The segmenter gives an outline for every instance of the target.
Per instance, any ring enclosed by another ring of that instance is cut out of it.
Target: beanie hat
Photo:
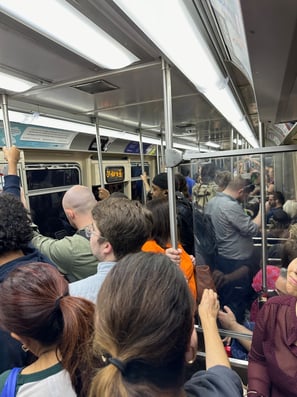
[[[167,173],[163,172],[164,173],[157,174],[153,179],[152,183],[160,188],[160,189],[167,190],[168,188]]]
[[[269,265],[266,267],[267,273],[267,289],[274,290],[275,288],[275,283],[280,274],[280,268],[276,266]],[[260,292],[262,289],[262,270],[259,270],[255,276],[254,276],[252,284],[252,288],[257,292]]]

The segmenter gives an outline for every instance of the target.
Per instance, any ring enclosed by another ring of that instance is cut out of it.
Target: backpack
[[[210,199],[216,195],[217,187],[217,186],[214,182],[210,182],[207,184],[203,183],[199,183],[195,184],[192,190],[192,197],[195,204],[197,204],[200,208],[204,208]]]
[[[196,205],[193,205],[193,213],[194,229],[195,251],[202,256],[207,264],[211,264],[214,263],[214,259],[217,254],[217,244],[215,232],[211,219],[210,215],[204,213],[204,211]]]
[[[185,198],[181,192],[177,191],[176,194],[176,204],[177,220],[177,224],[179,232],[181,244],[185,250],[189,255],[195,255],[194,244],[193,220],[193,211],[192,206],[189,200]]]

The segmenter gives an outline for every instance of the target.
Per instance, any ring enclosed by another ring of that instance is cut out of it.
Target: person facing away
[[[141,252],[124,257],[109,273],[101,288],[97,298],[94,348],[104,365],[96,374],[91,384],[89,397],[108,397],[112,396],[123,397],[197,397],[242,396],[241,381],[237,374],[232,371],[217,329],[216,318],[219,307],[216,293],[211,290],[205,290],[199,309],[199,313],[204,333],[206,356],[206,371],[200,371],[185,383],[184,376],[186,363],[194,363],[197,351],[197,336],[194,326],[195,305],[183,274],[165,255]]]
[[[21,342],[24,350],[29,350],[38,358],[33,364],[19,368],[16,383],[16,396],[38,396],[49,397],[54,395],[68,397],[85,396],[91,372],[92,355],[90,342],[93,329],[94,304],[84,299],[69,296],[68,283],[56,268],[48,264],[36,262],[19,267],[10,272],[6,278],[0,285],[0,325],[17,340]],[[11,370],[0,374],[0,391],[3,391],[5,383],[12,374]]]
[[[178,187],[176,183],[176,202],[177,222],[180,234],[180,240],[181,244],[186,252],[190,255],[194,255],[195,252],[194,247],[193,219],[192,207],[190,201],[177,191]],[[163,173],[158,174],[153,178],[151,191],[152,195],[152,199],[161,198],[168,199],[168,186],[167,173],[163,172]]]
[[[152,222],[151,213],[138,202],[123,198],[116,198],[110,197],[102,201],[98,202],[92,211],[92,222],[86,230],[90,236],[90,244],[92,252],[99,262],[97,269],[97,273],[85,279],[70,284],[70,294],[74,296],[81,296],[95,302],[97,295],[106,276],[111,269],[115,266],[116,262],[128,254],[140,251],[142,246],[151,234]]]
[[[215,165],[210,162],[202,165],[201,172],[200,181],[196,183],[193,187],[192,192],[192,200],[198,207],[203,209],[210,199],[215,196],[218,187],[215,181],[214,182],[216,172]]]
[[[75,185],[68,190],[63,197],[62,204],[65,214],[69,222],[78,231],[72,236],[66,236],[59,240],[44,236],[35,229],[32,244],[53,261],[61,272],[66,275],[67,279],[71,282],[85,278],[96,273],[97,261],[91,252],[89,240],[85,232],[85,228],[92,222],[92,218],[91,211],[97,202],[92,192],[88,187],[80,185]]]
[[[166,249],[171,248],[170,232],[169,209],[168,201],[161,198],[149,201],[147,204],[147,208],[151,211],[153,221],[152,234],[142,247],[142,251],[160,253],[166,254]],[[177,249],[178,248],[180,255],[179,267],[184,274],[195,301],[197,299],[196,282],[195,283],[194,267],[192,259],[183,248],[179,242]]]
[[[217,192],[216,196],[209,201],[205,209],[205,213],[210,215],[215,232],[218,250],[218,254],[215,259],[215,269],[225,274],[233,273],[234,275],[238,274],[238,277],[232,278],[229,283],[218,289],[222,306],[228,305],[235,314],[238,321],[242,323],[245,310],[248,304],[248,296],[251,291],[250,287],[254,262],[253,242],[252,237],[257,235],[261,222],[261,211],[259,211],[256,217],[252,219],[245,213],[241,205],[245,200],[250,192],[253,188],[248,180],[240,176],[236,176],[229,183],[223,192]]]
[[[249,355],[248,374],[248,395],[252,395],[256,397],[297,397],[297,380],[296,376],[297,358],[297,261],[296,258],[288,265],[286,288],[288,295],[276,296],[269,299],[264,305],[257,315],[257,319],[253,335],[251,350]]]
[[[49,259],[42,254],[30,244],[33,235],[33,231],[31,225],[31,220],[27,211],[19,199],[15,195],[8,193],[2,193],[0,196],[0,285],[9,272],[20,266],[24,266],[33,261],[40,262],[49,262]],[[25,365],[33,359],[30,354],[23,351],[19,343],[11,338],[10,334],[0,329],[0,372],[15,366]]]

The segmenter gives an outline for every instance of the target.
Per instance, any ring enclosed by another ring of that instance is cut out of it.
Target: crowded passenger
[[[11,334],[20,343],[25,351],[30,351],[38,358],[31,365],[4,372],[0,377],[0,391],[6,396],[18,395],[35,396],[86,396],[86,392],[89,385],[89,379],[92,373],[92,361],[91,338],[93,331],[94,304],[86,300],[69,296],[68,283],[58,270],[48,264],[37,262],[18,267],[12,271],[0,285],[0,321],[1,327]],[[9,394],[9,390],[13,390],[13,394]]]
[[[16,146],[12,146],[8,148],[4,146],[2,150],[4,154],[4,159],[7,160],[7,173],[4,177],[4,185],[3,192],[14,194],[16,197],[20,197],[20,179],[17,172],[17,165],[20,159],[20,150]]]
[[[70,284],[70,291],[71,295],[84,297],[94,302],[105,278],[108,273],[122,257],[128,254],[140,251],[142,246],[149,237],[151,233],[152,223],[150,212],[146,209],[138,202],[123,198],[114,198],[110,197],[97,203],[92,211],[92,220],[86,230],[90,239],[90,244],[92,252],[97,259],[97,273],[82,280]]]
[[[190,177],[190,169],[187,167],[181,167],[180,171],[183,176],[185,177],[187,186],[188,188],[189,197],[191,200],[192,196],[192,191],[193,187],[195,184],[196,183],[195,180]]]
[[[297,382],[296,375],[297,357],[296,353],[297,347],[297,329],[296,325],[297,321],[296,315],[297,309],[297,259],[293,259],[288,268],[286,288],[289,295],[276,296],[269,299],[262,308],[258,314],[253,336],[251,350],[249,355],[248,376],[248,395],[268,397],[278,397],[297,396]]]
[[[231,173],[228,171],[221,171],[217,173],[215,178],[215,182],[217,186],[217,190],[215,191],[219,192],[223,191],[227,186],[229,183],[231,179]]]
[[[195,252],[194,247],[193,224],[193,220],[192,207],[190,201],[185,198],[178,190],[178,186],[176,186],[176,202],[177,222],[180,233],[180,240],[181,244],[186,252],[190,255],[194,255]],[[152,184],[152,199],[161,198],[168,199],[168,184],[167,173],[161,173],[156,175],[153,179]]]
[[[214,163],[209,162],[202,165],[201,170],[200,181],[195,184],[192,191],[192,195],[193,195],[192,199],[195,204],[200,208],[204,208],[211,198],[213,198],[216,194],[218,186],[214,180],[215,180],[216,171]]]
[[[90,248],[90,243],[85,231],[87,226],[92,222],[91,210],[97,202],[92,192],[87,186],[75,185],[68,190],[63,197],[62,204],[65,214],[69,222],[77,231],[73,236],[66,236],[60,240],[41,235],[36,226],[32,242],[36,248],[37,248],[52,261],[56,264],[59,270],[66,275],[67,279],[71,282],[85,278],[96,273],[98,261],[93,255]]]
[[[215,259],[215,268],[219,271],[226,275],[238,273],[238,278],[231,278],[225,285],[220,287],[218,290],[222,307],[226,305],[231,308],[240,323],[244,320],[245,311],[249,304],[249,296],[251,292],[251,281],[254,270],[254,266],[258,266],[257,259],[254,255],[252,237],[258,234],[261,223],[261,211],[259,211],[256,217],[252,220],[244,211],[241,205],[254,187],[251,185],[249,180],[239,176],[231,180],[223,192],[217,192],[216,196],[209,201],[205,209],[205,213],[210,215],[215,232],[218,250],[218,254]]]
[[[139,397],[181,397],[186,395],[190,397],[233,396],[242,396],[241,380],[236,373],[232,371],[217,329],[216,319],[219,307],[216,293],[211,290],[205,290],[199,309],[199,314],[204,332],[206,359],[206,371],[198,372],[185,384],[184,375],[186,363],[191,363],[196,359],[197,343],[197,336],[194,326],[195,305],[182,272],[163,254],[142,253],[126,256],[108,274],[98,295],[97,302],[94,346],[96,353],[102,360],[105,365],[94,377],[90,390],[90,397],[130,396]]]
[[[27,211],[19,199],[14,195],[7,193],[0,194],[0,284],[5,279],[9,272],[18,267],[33,262],[49,262],[49,259],[42,254],[30,244],[33,235],[33,231],[31,225],[31,220]],[[26,364],[31,358],[30,354],[25,353],[18,342],[13,340],[9,333],[0,330],[0,372],[13,367]]]
[[[286,200],[286,201],[283,206],[283,210],[288,214],[291,220],[291,224],[297,223],[297,201],[295,200]]]
[[[275,266],[267,266],[266,273],[267,271],[267,292],[263,294],[262,291],[262,269],[254,276],[252,286],[255,291],[262,294],[261,299],[262,303],[256,298],[252,305],[250,313],[250,318],[242,324],[238,323],[234,314],[228,306],[224,306],[223,310],[219,310],[218,318],[221,325],[224,329],[237,333],[241,333],[247,335],[252,336],[255,325],[256,317],[259,313],[259,309],[263,306],[264,302],[271,298],[272,296],[283,295],[287,295],[286,284],[287,270],[284,268],[279,268]],[[251,346],[251,339],[244,337],[239,337],[228,338],[230,343],[232,357],[239,359],[248,360],[248,356]]]
[[[169,206],[168,201],[161,198],[149,201],[147,204],[147,208],[151,211],[152,215],[153,223],[151,236],[149,238],[142,247],[142,251],[160,253],[166,254],[166,250],[172,247],[170,236]],[[177,249],[179,254],[179,266],[184,274],[195,301],[197,296],[193,261],[189,254],[185,251],[179,242]]]
[[[285,200],[284,196],[281,191],[276,191],[271,194],[270,193],[268,197],[268,201],[266,204],[266,212],[267,214],[266,219],[266,223],[269,224],[273,218],[276,221],[280,219],[289,218],[287,213],[283,210],[283,206],[285,202]]]

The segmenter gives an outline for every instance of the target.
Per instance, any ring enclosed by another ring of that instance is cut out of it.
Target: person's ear
[[[67,217],[67,218],[72,220],[74,217],[74,213],[72,209],[65,209],[64,211]]]
[[[195,361],[197,353],[197,349],[198,341],[197,333],[193,325],[192,333],[190,339],[187,350],[185,353],[185,361],[189,364],[193,363]]]

